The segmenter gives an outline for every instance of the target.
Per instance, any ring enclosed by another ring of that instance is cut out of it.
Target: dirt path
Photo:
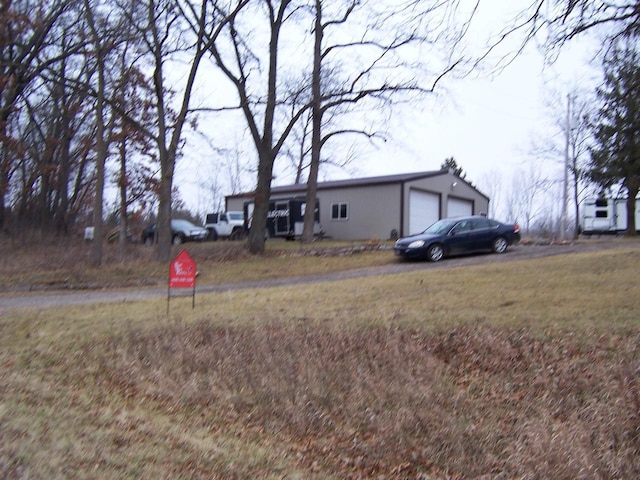
[[[626,239],[614,239],[598,240],[594,239],[566,245],[520,245],[511,247],[504,255],[485,254],[446,259],[437,263],[399,261],[391,265],[300,277],[291,277],[279,279],[209,285],[198,285],[197,293],[223,292],[231,290],[274,287],[288,285],[300,285],[314,283],[427,270],[454,268],[463,266],[532,259],[557,255],[617,248],[640,248],[640,242]],[[131,288],[100,290],[88,290],[65,292],[60,291],[13,293],[0,294],[0,312],[13,309],[30,308],[45,308],[96,303],[121,303],[166,297],[167,287],[154,287],[152,288]]]

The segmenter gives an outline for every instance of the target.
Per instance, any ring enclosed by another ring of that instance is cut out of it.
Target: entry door
[[[420,233],[426,229],[426,228],[440,219],[440,198],[438,194],[430,193],[417,190],[411,190],[409,196],[409,235]]]
[[[289,206],[289,201],[283,202],[276,202],[275,207],[276,212],[275,227],[275,235],[288,234],[289,232],[289,219],[290,215]]]

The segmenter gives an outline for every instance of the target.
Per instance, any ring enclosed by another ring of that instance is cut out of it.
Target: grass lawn
[[[172,300],[170,318],[166,314],[166,300],[41,310],[33,309],[0,313],[0,478],[200,478],[204,479],[483,478],[637,478],[640,465],[640,250],[632,248],[443,270],[433,270],[320,284],[199,295],[195,310],[189,298]],[[280,251],[259,259],[216,256],[218,265],[239,263],[255,272],[270,272],[276,264],[308,271],[338,268],[332,259],[310,254],[292,258]],[[372,251],[350,256],[349,262],[362,265],[391,257],[389,252]]]
[[[24,289],[59,288],[108,288],[116,286],[166,285],[170,266],[154,261],[154,248],[132,243],[121,249],[116,245],[105,244],[103,264],[100,268],[89,267],[89,244],[78,242],[70,242],[64,245],[53,243],[47,245],[27,246],[5,242],[0,247],[3,253],[0,257],[0,288],[5,290],[17,287]],[[392,264],[395,260],[390,252],[391,242],[350,243],[327,240],[307,245],[279,240],[269,240],[265,254],[257,257],[248,254],[243,242],[231,242],[227,241],[187,243],[173,248],[173,258],[183,249],[187,250],[196,262],[199,272],[198,282],[202,284],[215,284],[253,280],[264,280],[292,276],[326,273],[376,265]]]

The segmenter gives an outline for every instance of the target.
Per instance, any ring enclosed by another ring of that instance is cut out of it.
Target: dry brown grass
[[[637,478],[640,471],[640,252],[634,248],[588,254],[309,285],[200,295],[195,310],[177,300],[167,321],[164,301],[0,313],[0,474],[2,478],[129,478],[311,479],[378,478],[414,479],[591,478],[614,479]]]
[[[63,243],[53,242],[49,244],[26,245],[5,241],[0,244],[3,253],[0,259],[0,289],[15,290],[109,288],[120,286],[139,286],[158,285],[166,283],[169,269],[168,264],[162,264],[154,260],[154,249],[140,244],[127,244],[122,248],[115,244],[104,244],[103,265],[99,268],[89,267],[89,244],[67,239]],[[210,284],[279,278],[286,276],[292,276],[340,271],[366,266],[392,263],[394,259],[384,247],[390,247],[389,243],[366,244],[329,241],[324,241],[308,245],[271,239],[267,244],[266,252],[260,256],[250,256],[242,242],[221,241],[217,242],[188,243],[172,248],[174,257],[183,249],[187,250],[197,263],[199,274],[199,282]]]
[[[224,328],[203,322],[185,327],[172,327],[110,339],[100,357],[99,380],[123,394],[163,405],[165,409],[187,409],[207,423],[228,422],[287,439],[288,451],[310,469],[316,468],[336,473],[339,478],[477,478],[483,475],[498,478],[635,478],[640,468],[640,389],[639,332],[620,338],[536,338],[526,331],[466,326],[432,336],[412,329],[366,329],[342,332],[300,326],[293,329],[274,324],[250,329]]]

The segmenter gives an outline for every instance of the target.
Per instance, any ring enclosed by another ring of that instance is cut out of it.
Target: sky
[[[405,107],[396,111],[388,128],[388,141],[361,146],[356,159],[346,170],[332,169],[321,171],[319,181],[437,170],[446,158],[453,156],[466,173],[466,178],[488,195],[505,197],[504,192],[498,194],[491,182],[502,184],[498,188],[506,189],[512,178],[530,171],[531,165],[544,170],[545,177],[562,178],[561,158],[541,158],[535,154],[533,144],[548,141],[557,142],[562,133],[553,125],[563,114],[563,98],[575,88],[595,89],[600,67],[589,63],[594,56],[594,42],[589,39],[573,41],[551,66],[545,63],[543,54],[532,44],[505,69],[493,75],[472,75],[462,79],[449,78],[439,84],[433,97],[418,106]],[[212,146],[202,140],[191,137],[187,142],[188,147],[178,167],[176,183],[188,208],[201,214],[213,210],[211,188],[212,157],[229,154],[212,153]],[[520,4],[525,5],[529,0],[484,1],[475,36],[480,50],[486,41],[486,32],[495,31],[497,26],[512,16]],[[293,183],[294,171],[284,168],[285,159],[276,170],[273,186]],[[251,142],[241,128],[231,134],[235,141],[245,144]],[[242,185],[245,191],[254,188],[255,175],[246,173]],[[233,194],[231,185],[220,185],[223,195]],[[515,38],[513,43],[504,46],[505,52],[517,48]],[[551,195],[559,197],[555,190]]]
[[[496,76],[453,81],[446,85],[447,93],[441,100],[437,100],[420,112],[415,112],[402,121],[397,141],[379,153],[382,158],[373,165],[365,167],[366,171],[375,174],[392,174],[398,169],[410,171],[437,169],[447,157],[454,157],[475,185],[488,175],[500,173],[504,176],[526,170],[533,160],[553,176],[553,167],[563,159],[541,158],[537,145],[546,142],[563,142],[564,134],[555,124],[566,116],[566,96],[576,88],[594,90],[600,73],[588,65],[593,53],[585,46],[563,53],[554,65],[546,65],[542,54],[531,48]],[[384,162],[386,154],[403,162]],[[561,165],[558,165],[558,175],[562,174]]]

